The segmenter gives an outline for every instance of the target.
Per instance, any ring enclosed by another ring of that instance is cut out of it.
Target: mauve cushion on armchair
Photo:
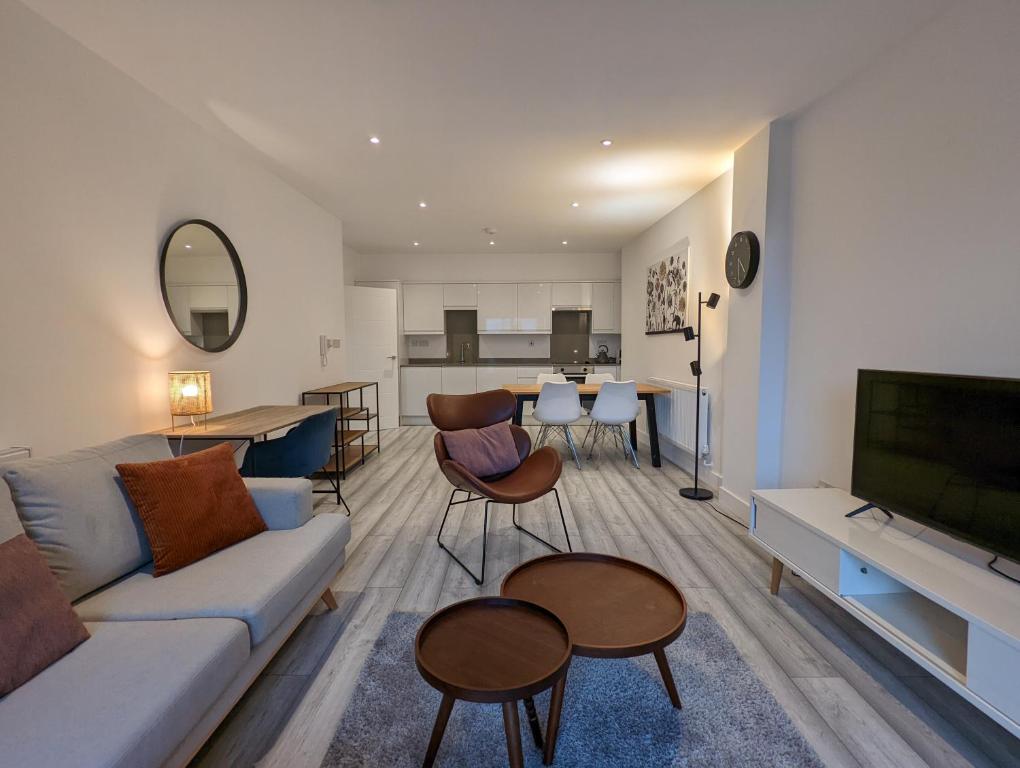
[[[0,544],[0,698],[17,688],[57,661],[89,637],[88,632],[71,605],[38,549],[23,533]]]
[[[466,429],[441,432],[445,446],[452,460],[464,466],[470,473],[479,478],[486,478],[511,472],[520,465],[520,459],[513,434],[508,423],[501,422],[479,429]]]

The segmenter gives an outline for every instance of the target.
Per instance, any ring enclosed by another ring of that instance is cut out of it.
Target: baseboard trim
[[[720,485],[718,494],[719,506],[726,514],[741,522],[745,525],[749,526],[750,522],[750,503]]]

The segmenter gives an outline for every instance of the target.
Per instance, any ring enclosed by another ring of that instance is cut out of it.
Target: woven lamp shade
[[[209,371],[174,371],[169,373],[169,389],[170,411],[172,416],[191,416],[208,414],[213,410],[211,390],[211,375]]]

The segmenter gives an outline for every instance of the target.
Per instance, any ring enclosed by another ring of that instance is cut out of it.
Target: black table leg
[[[525,710],[536,747],[541,751],[544,745],[541,726],[533,698],[529,697],[524,699]]]
[[[648,431],[652,463],[653,467],[661,467],[661,463],[655,404],[655,395],[649,395],[645,400]]]
[[[518,426],[522,426],[523,415],[524,399],[519,394],[516,399],[516,405],[512,423]]]
[[[638,446],[637,435],[637,424],[636,420],[629,422],[629,434],[631,446],[636,450]]]

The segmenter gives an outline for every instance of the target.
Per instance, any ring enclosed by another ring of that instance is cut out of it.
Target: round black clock
[[[741,289],[746,288],[753,282],[759,265],[760,253],[759,241],[754,233],[750,231],[742,231],[733,235],[728,247],[726,255],[725,270],[727,279],[731,287]]]

